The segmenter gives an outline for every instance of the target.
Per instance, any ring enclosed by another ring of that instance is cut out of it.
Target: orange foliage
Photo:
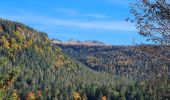
[[[122,61],[118,61],[118,64],[123,65],[131,65],[132,63],[132,61],[130,60],[123,61],[122,59]]]
[[[26,100],[36,100],[35,94],[33,92],[29,92],[26,96]]]
[[[0,32],[4,31],[3,30],[2,26],[0,26]]]
[[[107,100],[105,95],[104,97],[103,95],[102,100]]]

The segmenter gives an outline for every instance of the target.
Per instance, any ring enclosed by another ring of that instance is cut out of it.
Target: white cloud
[[[82,13],[75,10],[71,9],[60,8],[59,10],[59,8],[54,10],[57,12],[58,12],[71,15],[75,16],[84,17],[89,17],[96,18],[105,19],[110,17],[108,16],[103,14],[97,13]]]
[[[136,29],[133,24],[125,22],[126,21],[120,21],[108,20],[102,21],[104,20],[92,21],[85,20],[81,21],[78,21],[73,19],[69,20],[68,18],[68,20],[55,18],[51,18],[43,16],[37,16],[21,15],[0,15],[1,18],[6,18],[12,20],[17,21],[28,24],[35,25],[40,25],[40,26],[48,28],[49,27],[58,27],[60,26],[65,27],[69,27],[75,29],[87,29],[104,30],[108,30],[115,31],[113,30],[128,31],[136,31]]]
[[[105,19],[95,19],[95,21],[89,21],[87,17],[87,19],[85,18],[80,21],[80,20],[73,19],[69,19],[65,20],[66,19],[52,18],[44,16],[40,16],[40,15],[36,13],[25,9],[19,8],[15,11],[19,11],[18,12],[17,14],[5,14],[1,13],[0,16],[1,18],[5,18],[16,21],[24,23],[30,25],[44,27],[48,29],[48,27],[59,27],[59,26],[72,28],[77,29],[87,29],[104,30],[110,30],[115,31],[113,30],[131,31],[136,31],[136,29],[133,24],[125,22],[125,21],[110,20],[106,19],[108,18],[108,16],[101,14],[95,14],[79,13],[78,11],[71,9],[57,9],[58,13],[60,10],[60,12],[70,14],[89,17],[100,18],[107,18]],[[124,0],[126,1],[128,0]]]
[[[82,16],[91,17],[96,18],[98,18],[105,19],[110,17],[102,14],[96,14],[98,13],[94,14],[82,14]]]
[[[129,23],[122,21],[92,21],[94,22],[90,21],[77,21],[63,20],[55,19],[51,24],[58,26],[64,26],[78,28],[87,29],[91,29],[106,30],[114,30],[129,31],[134,31],[136,30],[134,26],[135,25],[133,25],[130,23]]]

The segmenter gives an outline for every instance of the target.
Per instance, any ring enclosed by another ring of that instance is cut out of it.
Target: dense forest
[[[141,100],[170,99],[169,95],[170,91],[169,78],[168,73],[166,73],[157,80],[151,80],[154,76],[150,75],[152,71],[153,73],[155,68],[161,64],[167,71],[167,65],[161,63],[163,59],[154,58],[150,58],[144,53],[138,51],[134,51],[134,47],[118,46],[98,46],[100,47],[92,46],[72,46],[54,45],[48,37],[46,33],[40,32],[34,29],[17,22],[10,21],[8,20],[0,19],[0,78],[0,100],[127,100]],[[139,56],[143,58],[138,58]]]
[[[0,46],[0,65],[1,63],[0,72],[0,99],[9,100],[76,100],[124,100],[129,99],[127,100],[135,99],[139,100],[148,99],[155,99],[159,97],[161,99],[169,98],[170,87],[167,80],[168,76],[161,79],[166,81],[166,83],[161,83],[165,81],[159,81],[157,86],[152,86],[148,83],[151,81],[146,78],[141,78],[141,71],[145,76],[146,72],[149,76],[149,72],[152,69],[146,69],[147,65],[153,66],[149,64],[148,60],[137,61],[133,61],[133,56],[138,54],[132,51],[132,47],[110,47],[80,46],[70,46],[54,45],[48,38],[46,33],[40,32],[31,28],[20,23],[10,21],[2,19],[0,19]],[[157,58],[152,61],[156,62]],[[130,59],[132,61],[127,61]]]
[[[132,78],[136,80],[139,80],[148,78],[153,71],[155,68],[156,70],[156,66],[160,66],[160,65],[166,69],[166,73],[168,73],[168,68],[166,63],[162,65],[161,64],[162,60],[158,58],[152,58],[154,57],[149,58],[149,56],[145,54],[147,53],[142,53],[139,51],[137,51],[137,48],[141,47],[139,46],[107,46],[109,45],[101,46],[96,46],[80,45],[76,45],[57,43],[53,43],[54,46],[62,48],[63,52],[69,56],[81,62],[91,69],[94,70],[111,74],[115,74],[121,77],[122,76]],[[160,48],[159,46],[153,45],[149,45],[147,46]],[[163,51],[159,51],[164,53],[169,56],[169,52]]]

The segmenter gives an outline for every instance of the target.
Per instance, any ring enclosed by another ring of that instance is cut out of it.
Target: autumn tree
[[[149,88],[152,87],[152,91],[156,91],[161,83],[168,83],[163,81],[162,78],[164,78],[167,74],[167,66],[169,66],[170,62],[170,57],[169,59],[168,53],[170,53],[170,9],[170,0],[136,0],[130,4],[131,8],[131,12],[134,16],[130,18],[130,21],[134,23],[139,32],[139,34],[148,39],[146,40],[156,44],[151,46],[143,45],[137,46],[140,47],[136,50],[140,51],[139,50],[143,52],[144,55],[147,55],[148,59],[151,59],[156,58],[160,60],[158,61],[161,61],[159,65],[155,65],[153,71],[150,75],[152,76],[148,84],[151,85]],[[164,94],[162,93],[157,93],[157,96],[163,96],[159,94]],[[164,87],[166,87],[166,84],[164,84]],[[141,57],[143,57],[142,54]]]
[[[131,3],[131,11],[135,18],[130,21],[135,22],[135,24],[141,35],[148,38],[148,40],[150,40],[155,43],[162,45],[169,45],[170,43],[170,23],[169,25],[170,17],[170,1],[168,0],[136,0],[136,2],[135,3]]]
[[[80,94],[77,92],[73,92],[73,94],[74,100],[81,100]]]
[[[5,96],[7,91],[13,83],[15,79],[19,76],[20,70],[19,68],[13,68],[13,69],[9,71],[4,74],[0,74],[0,99],[3,99]],[[7,63],[7,59],[5,58],[1,58],[0,61],[0,66],[2,66],[6,64]]]
[[[170,0],[137,0],[137,1],[130,4],[131,6],[131,13],[135,16],[129,20],[134,23],[135,23],[135,25],[139,31],[139,34],[147,38],[148,41],[151,41],[157,45],[159,46],[141,46],[141,50],[145,51],[151,55],[151,56],[156,57],[163,59],[164,59],[165,62],[169,64],[170,63],[170,59],[166,54],[165,52],[170,52],[170,47],[169,49],[170,41]],[[164,51],[164,53],[160,53],[160,51]],[[161,74],[163,74],[162,72]]]
[[[29,92],[26,96],[26,100],[36,100],[35,94],[33,92]]]
[[[10,49],[10,44],[6,38],[4,37],[6,36],[2,36],[0,40],[0,41],[4,48],[9,49]]]
[[[11,97],[10,96],[10,100],[20,100],[19,95],[18,97],[17,92],[18,91],[14,90]]]

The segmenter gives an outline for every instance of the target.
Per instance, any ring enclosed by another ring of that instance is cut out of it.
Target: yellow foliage
[[[15,31],[17,32],[14,32],[14,37],[15,35],[18,39],[20,36],[19,31]]]
[[[40,54],[43,54],[43,50],[44,49],[40,48],[39,49]]]
[[[32,40],[30,38],[29,42],[28,40],[26,45],[28,46],[32,45]]]
[[[73,94],[74,100],[81,100],[80,94],[77,92],[73,92]]]
[[[54,67],[57,68],[60,66],[64,65],[65,63],[63,55],[58,55],[55,60],[54,63]]]
[[[3,36],[2,36],[0,40],[0,41],[3,45],[4,48],[9,49],[10,49],[10,44],[7,39]]]
[[[26,96],[26,100],[36,100],[35,94],[33,92],[29,92]]]
[[[59,53],[62,52],[62,49],[60,48],[56,48],[55,51],[55,53]]]
[[[40,53],[41,54],[43,54],[43,52],[42,48],[37,46],[36,44],[34,47],[36,51]]]
[[[14,36],[15,36],[18,41],[19,39],[19,42],[23,42],[25,39],[25,35],[21,34],[23,32],[16,31],[15,33],[14,31]]]
[[[25,42],[27,43],[23,46],[28,47],[31,45],[32,45],[33,41],[31,39]]]
[[[13,38],[11,41],[11,48],[17,49],[21,49],[21,46],[17,43],[15,39]]]
[[[50,53],[52,53],[52,47],[48,47],[49,54]]]
[[[15,89],[12,94],[12,98],[10,99],[15,100],[19,100],[19,95],[18,97],[17,93]]]

